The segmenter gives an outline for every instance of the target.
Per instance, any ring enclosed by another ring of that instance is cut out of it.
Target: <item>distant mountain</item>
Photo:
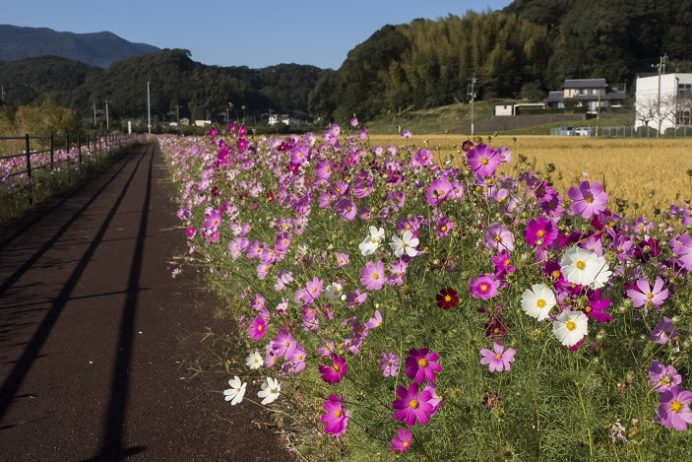
[[[73,108],[86,118],[92,114],[94,103],[100,109],[108,98],[111,117],[141,117],[146,114],[146,83],[150,80],[152,116],[159,119],[170,119],[178,113],[182,117],[223,121],[228,113],[231,118],[258,117],[270,111],[289,114],[304,119],[308,118],[308,95],[324,71],[314,66],[283,64],[260,69],[252,69],[245,66],[222,67],[205,65],[190,59],[189,50],[166,49],[114,63],[105,70],[63,58],[51,56],[14,61],[0,61],[0,82],[4,88],[6,103],[14,107],[37,102],[45,95],[52,97],[58,104]]]
[[[158,48],[150,45],[129,42],[110,32],[104,32],[81,34],[66,32],[60,32],[47,28],[41,28],[21,27],[9,25],[0,25],[0,60],[16,60],[47,55],[58,56],[71,59],[94,66],[107,67],[112,63],[159,50]]]

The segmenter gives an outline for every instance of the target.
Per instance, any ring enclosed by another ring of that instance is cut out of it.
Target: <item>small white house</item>
[[[513,105],[509,103],[499,103],[495,105],[495,116],[512,116],[514,115],[513,110]]]
[[[636,78],[636,97],[635,108],[636,112],[635,129],[642,127],[648,127],[658,130],[663,134],[668,129],[673,129],[683,126],[692,126],[692,73],[672,73],[674,74],[655,75]],[[659,95],[659,81],[660,83],[660,98]]]
[[[196,120],[195,119],[194,124],[196,127],[206,127],[211,126],[212,122],[211,120]]]
[[[287,126],[298,126],[302,124],[302,120],[291,117],[287,114],[270,114],[267,121],[268,125],[272,126],[281,123]]]

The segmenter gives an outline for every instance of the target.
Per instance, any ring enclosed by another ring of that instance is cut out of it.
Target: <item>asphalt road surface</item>
[[[201,344],[195,339],[208,327],[221,333],[226,326],[211,316],[216,300],[199,288],[193,277],[171,280],[169,260],[186,245],[171,200],[171,186],[158,146],[150,145],[133,148],[104,173],[78,189],[50,199],[0,235],[0,461],[289,461],[293,459],[282,447],[272,427],[254,424],[271,420],[248,402],[232,408],[221,393],[228,378],[217,376],[191,380],[184,363]]]

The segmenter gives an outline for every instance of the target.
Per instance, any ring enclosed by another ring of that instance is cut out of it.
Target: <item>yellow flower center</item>
[[[261,324],[257,326],[257,329],[258,331],[262,331],[263,330],[263,326]]]
[[[284,344],[285,347],[289,347],[290,346],[290,342],[289,341],[285,341]]]
[[[480,163],[483,165],[487,165],[489,162],[487,158],[486,157],[482,157],[480,160]]]
[[[334,411],[334,415],[337,417],[340,417],[342,413],[342,411],[338,409]]]
[[[554,279],[558,279],[560,276],[560,271],[558,270],[554,270],[551,274],[551,275]]]
[[[584,309],[584,310],[586,313],[590,313],[592,310],[592,306],[591,308],[588,304]]]
[[[496,353],[495,358],[499,360],[500,358],[501,360],[502,356],[501,354],[497,354]]]
[[[670,407],[673,412],[679,413],[682,409],[682,404],[679,400],[675,400],[671,403]]]
[[[593,201],[593,198],[591,196],[587,196],[584,198],[585,202],[590,203],[594,202]]]
[[[407,223],[405,226],[406,231],[407,230],[410,230],[412,228],[410,224]]]
[[[332,368],[335,372],[339,372],[340,368],[339,364],[335,363],[333,363]]]
[[[576,327],[576,323],[572,321],[567,321],[566,326],[566,327],[569,331],[573,331]]]
[[[494,238],[494,239],[496,242],[500,242],[501,241],[501,237],[500,235],[496,235]]]
[[[428,362],[427,363],[427,359],[423,358],[420,358],[417,363],[419,366],[420,367],[426,367]]]
[[[402,444],[402,446],[407,447],[411,444],[407,441],[403,441]]]
[[[581,260],[578,260],[575,266],[580,270],[584,270],[586,266],[585,262]]]
[[[646,298],[650,300],[653,298],[653,294],[652,292],[648,292],[646,295]]]
[[[447,230],[447,226],[446,225],[442,225],[440,228],[441,231],[444,232]]]
[[[374,273],[372,276],[372,277],[374,280],[378,280],[379,279],[379,275],[378,273]]]
[[[493,333],[496,334],[500,333],[500,331],[501,331],[499,327],[495,327],[493,330]]]
[[[414,399],[409,401],[409,407],[415,409],[419,406],[419,404],[417,400]]]
[[[446,302],[451,302],[452,298],[450,295],[445,295],[444,300]]]
[[[664,375],[659,381],[658,384],[661,385],[666,385],[670,384],[671,380],[671,379],[668,375]]]
[[[543,299],[539,299],[538,301],[537,299],[536,306],[539,308],[544,308],[546,305],[546,301]]]
[[[486,284],[481,284],[480,288],[481,292],[486,292],[488,289],[488,285]]]
[[[545,235],[545,231],[544,230],[540,230],[537,232],[537,236],[539,237],[543,237]]]

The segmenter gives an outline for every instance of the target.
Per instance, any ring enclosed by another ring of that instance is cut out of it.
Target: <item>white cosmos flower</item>
[[[401,239],[396,235],[393,236],[390,245],[396,257],[400,257],[405,254],[411,257],[417,256],[418,252],[415,248],[419,243],[419,238],[414,238],[412,233],[409,229],[403,232]]]
[[[587,286],[593,289],[598,289],[604,286],[612,273],[609,269],[608,265],[604,257],[600,256],[589,250],[574,246],[564,252],[560,261],[561,271],[567,281],[574,284]]]
[[[325,289],[325,294],[326,298],[330,301],[334,301],[340,298],[342,294],[343,287],[340,283],[336,282],[331,282]]]
[[[236,376],[227,383],[232,388],[224,390],[225,400],[227,401],[231,401],[231,405],[235,405],[241,402],[244,396],[247,384],[242,382],[238,376]]]
[[[578,343],[588,332],[588,317],[581,311],[562,311],[553,322],[553,332],[557,339],[565,346],[571,347]]]
[[[249,354],[246,359],[246,366],[252,369],[258,369],[264,365],[264,361],[262,355],[256,350]]]
[[[379,247],[380,243],[384,241],[385,237],[384,228],[378,228],[374,226],[370,226],[368,235],[360,245],[359,243],[359,248],[363,256],[373,255]]]
[[[543,284],[533,284],[531,289],[527,289],[522,293],[521,305],[522,309],[527,315],[535,318],[540,321],[544,320],[549,316],[551,309],[557,304],[556,299],[552,289]]]
[[[281,388],[280,383],[275,379],[267,377],[266,381],[262,384],[261,391],[259,391],[257,396],[263,399],[261,404],[265,405],[273,402],[279,397]]]

